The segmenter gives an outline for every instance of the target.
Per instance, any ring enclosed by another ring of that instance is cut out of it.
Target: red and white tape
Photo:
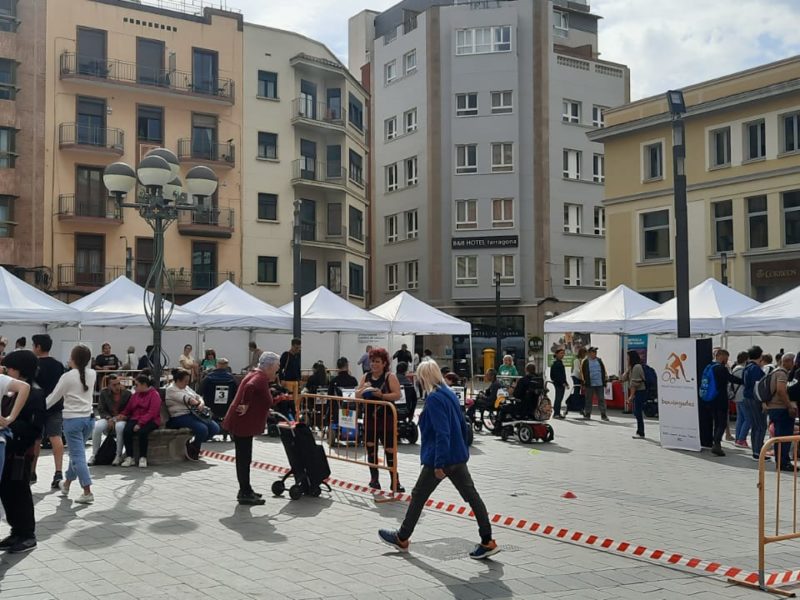
[[[624,542],[618,542],[611,539],[527,520],[495,514],[490,517],[492,523],[497,526],[611,553],[675,567],[698,571],[702,574],[740,581],[752,584],[758,584],[758,572],[747,572],[742,569],[658,549],[652,550],[640,545]],[[330,477],[325,481],[332,487],[384,497],[403,502],[409,502],[411,498],[410,494],[399,493],[395,494],[389,491],[377,490],[358,484]],[[466,506],[430,499],[425,503],[428,509],[466,518],[474,518],[474,513]],[[800,570],[767,574],[764,581],[768,586],[784,585],[800,581]],[[291,470],[285,467],[260,462],[252,462],[253,468],[285,475]],[[210,458],[232,463],[236,459],[228,454],[204,450],[201,454]]]

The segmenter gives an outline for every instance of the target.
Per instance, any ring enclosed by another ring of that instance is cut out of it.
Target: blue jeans
[[[775,437],[788,436],[793,435],[795,419],[790,416],[788,409],[770,409],[768,413],[770,421],[774,424],[774,431]],[[781,443],[780,448],[781,452],[780,465],[785,465],[790,463],[791,443]],[[775,450],[777,454],[777,446]]]
[[[94,417],[88,416],[75,418],[65,418],[63,422],[63,431],[68,445],[69,463],[68,468],[65,474],[65,479],[70,482],[78,479],[82,487],[89,486],[92,482],[86,458],[85,444],[92,434],[94,427]]]
[[[640,390],[635,392],[633,404],[633,413],[637,422],[637,434],[643,437],[645,432],[644,427],[644,409],[647,399],[647,390]]]
[[[175,429],[186,428],[191,429],[194,435],[193,444],[199,450],[203,442],[220,433],[221,429],[219,425],[215,421],[205,423],[194,415],[190,413],[170,418],[165,426]]]
[[[750,430],[751,425],[750,422],[750,416],[748,410],[748,406],[744,400],[736,403],[736,407],[737,415],[735,429],[735,439],[738,441],[745,441]]]
[[[746,404],[746,412],[750,419],[751,431],[751,450],[754,457],[759,457],[762,448],[767,429],[766,414],[763,410],[762,404],[759,400],[746,398],[743,402]]]

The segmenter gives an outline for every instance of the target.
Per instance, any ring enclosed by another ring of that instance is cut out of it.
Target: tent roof
[[[243,290],[230,281],[226,280],[214,289],[182,306],[183,309],[197,314],[196,323],[199,328],[228,329],[263,329],[268,330],[291,331],[292,327],[292,316],[262,301]]]
[[[4,268],[0,267],[0,322],[24,325],[62,325],[78,323],[81,319],[80,313],[66,304],[16,277]]]
[[[690,317],[690,330],[692,334],[716,334],[726,331],[728,317],[759,305],[758,302],[736,291],[713,278],[709,278],[691,289],[689,293]],[[629,321],[627,333],[675,333],[677,326],[677,300],[673,298],[660,306],[634,317]]]
[[[402,334],[435,335],[439,334],[460,335],[469,335],[471,331],[471,323],[456,318],[430,305],[403,291],[388,301],[372,309],[371,313],[388,320],[392,323],[392,332]]]
[[[597,333],[624,333],[626,324],[629,319],[645,311],[659,307],[658,303],[649,299],[624,285],[620,286],[585,304],[544,322],[544,333],[584,332]]]
[[[391,329],[391,324],[385,319],[358,307],[330,291],[325,286],[321,286],[301,297],[301,308],[302,330],[312,332],[351,332],[374,333],[388,333]],[[293,314],[293,303],[288,303],[280,308],[288,314]]]
[[[145,315],[143,297],[145,290],[141,286],[123,276],[121,276],[98,290],[70,304],[75,309],[81,313],[81,323],[86,326],[135,327],[151,327]],[[168,323],[168,328],[194,328],[196,315],[175,305],[173,313]],[[148,300],[152,302],[153,294],[147,291]],[[171,302],[165,301],[165,311],[171,306]]]
[[[800,333],[800,313],[797,308],[800,304],[800,285],[792,290],[754,307],[731,316],[725,321],[728,332],[751,333]]]

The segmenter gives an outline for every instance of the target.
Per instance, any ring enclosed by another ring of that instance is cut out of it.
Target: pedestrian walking
[[[562,347],[556,349],[553,362],[550,368],[550,378],[555,389],[555,399],[553,407],[553,413],[556,419],[564,419],[561,413],[561,406],[565,393],[569,386],[567,381],[566,372],[563,361],[566,350]]]
[[[743,384],[731,384],[729,393],[729,397],[734,401],[736,409],[736,417],[734,437],[734,445],[743,448],[749,448],[747,438],[750,428],[749,418],[743,396],[744,389]],[[742,351],[737,354],[736,364],[732,370],[732,374],[741,379],[747,362],[748,356],[746,351]]]
[[[50,355],[53,343],[51,336],[47,334],[37,334],[32,337],[33,351],[38,359],[38,367],[35,377],[35,382],[42,390],[46,398],[53,391],[64,372],[64,367],[62,363]],[[63,477],[63,461],[64,447],[62,438],[63,428],[63,400],[57,402],[47,410],[45,419],[43,435],[50,442],[54,461],[55,471],[51,485],[51,489],[59,489],[59,482]],[[31,468],[31,484],[35,484],[37,480],[36,469],[41,448],[41,444],[34,448],[34,455]]]
[[[774,437],[790,436],[794,434],[794,426],[797,415],[797,408],[789,398],[787,385],[789,372],[793,366],[795,356],[791,352],[782,356],[781,364],[769,374],[771,398],[766,407],[770,421],[774,426]],[[795,467],[791,460],[792,443],[780,443],[776,449],[775,459],[779,462],[779,468],[784,471],[794,471]]]
[[[748,361],[742,374],[743,386],[743,402],[750,420],[751,432],[751,450],[753,459],[758,460],[763,444],[767,429],[766,415],[761,402],[754,396],[754,388],[758,381],[765,376],[760,363],[763,352],[760,346],[754,345],[748,351]]]
[[[607,373],[606,368],[602,360],[597,356],[598,350],[596,347],[590,347],[586,358],[582,361],[581,368],[581,375],[585,396],[584,419],[588,420],[591,419],[594,398],[597,398],[598,403],[601,413],[601,417],[603,421],[609,421],[607,414],[606,403],[604,395],[605,387],[607,380]]]
[[[628,382],[629,393],[628,398],[629,403],[633,406],[633,412],[637,425],[637,429],[633,439],[645,439],[644,418],[644,409],[647,399],[647,394],[645,376],[639,353],[635,350],[629,350],[627,354],[628,362],[628,367],[619,380],[623,382]]]
[[[720,446],[728,419],[729,389],[731,384],[742,384],[742,379],[732,374],[728,369],[727,365],[729,354],[727,350],[720,348],[715,352],[714,361],[706,368],[710,370],[705,395],[700,397],[699,408],[699,422],[701,446],[710,446],[712,454],[722,457],[726,455]],[[704,369],[704,379],[706,374]],[[713,377],[713,382],[709,379]],[[700,382],[702,387],[704,382]]]

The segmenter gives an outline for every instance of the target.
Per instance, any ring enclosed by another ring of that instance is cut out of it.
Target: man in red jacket
[[[279,366],[279,356],[272,352],[263,352],[259,358],[256,368],[243,379],[223,421],[223,429],[231,434],[234,440],[237,477],[240,487],[237,497],[239,504],[248,505],[263,505],[266,501],[252,489],[250,482],[250,464],[252,460],[253,437],[264,432],[269,411],[273,403],[269,385],[276,377]]]

